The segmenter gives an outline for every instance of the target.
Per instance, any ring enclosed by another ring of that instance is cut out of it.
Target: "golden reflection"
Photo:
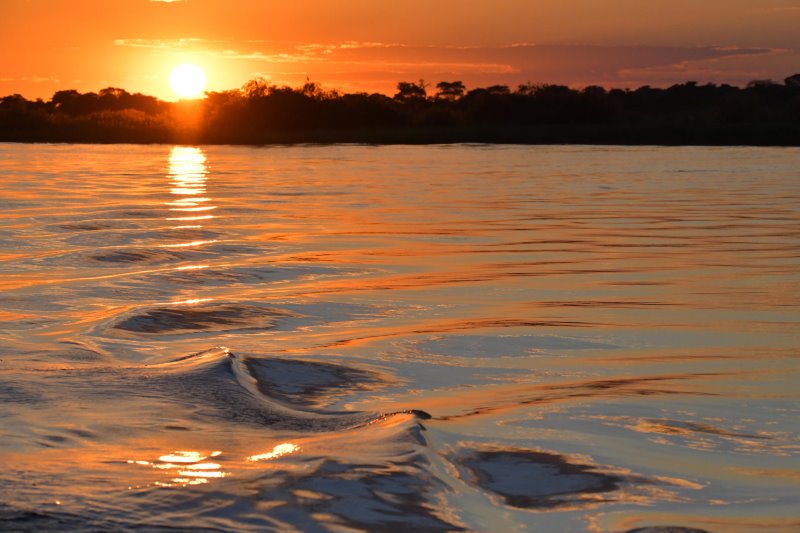
[[[200,240],[184,243],[168,244],[162,245],[159,247],[166,248],[180,248],[193,247],[216,243],[218,241],[214,239],[209,240]]]
[[[196,463],[209,457],[198,452],[192,451],[176,451],[171,454],[160,456],[159,461],[166,463]]]
[[[205,479],[216,478],[221,478],[226,477],[228,473],[219,471],[209,470],[196,471],[194,470],[181,470],[177,473],[181,476],[188,477],[192,477]]]
[[[273,459],[298,451],[300,447],[291,443],[283,443],[275,446],[270,452],[254,455],[247,458],[248,461],[259,461]]]
[[[188,207],[170,208],[170,211],[193,212],[210,211],[216,209],[216,206],[201,206],[199,207]]]
[[[166,218],[166,220],[171,221],[185,221],[206,220],[216,218],[212,215],[203,215],[201,216],[174,217]],[[202,228],[202,226],[194,226],[192,227]]]
[[[202,188],[178,187],[170,189],[170,193],[177,195],[189,195],[202,194],[206,189]]]
[[[211,298],[193,298],[189,299],[169,302],[173,305],[196,305],[196,304],[209,302],[214,300]]]
[[[196,206],[204,202],[210,201],[210,198],[202,197],[193,197],[191,198],[186,198],[180,199],[167,203],[167,205],[180,206]],[[171,189],[172,194],[194,194],[194,190],[186,189]]]
[[[197,185],[201,185],[204,187],[207,171],[206,164],[206,158],[202,150],[196,147],[176,146],[172,148],[169,158],[169,174],[175,177],[174,182],[177,187]]]
[[[175,146],[170,152],[168,166],[168,174],[171,180],[170,194],[178,196],[165,204],[171,206],[169,211],[204,211],[213,210],[217,206],[201,205],[211,201],[206,195],[206,184],[208,171],[206,157],[202,150],[196,147]],[[182,220],[180,219],[167,219],[171,220]]]
[[[206,156],[199,147],[174,146],[169,155],[168,164],[169,192],[171,196],[165,203],[171,215],[185,213],[185,216],[169,216],[165,219],[170,222],[178,222],[171,229],[182,230],[180,242],[161,243],[160,247],[179,250],[190,249],[216,243],[217,239],[210,239],[201,231],[205,227],[199,222],[216,218],[209,214],[200,214],[215,210],[216,206],[211,204],[212,200],[207,194],[206,185],[208,173]],[[189,298],[173,304],[193,305],[209,301],[209,299],[198,298],[193,294],[188,294]],[[198,271],[209,267],[208,265],[182,265],[175,268],[179,271],[185,272]]]
[[[184,266],[176,267],[175,271],[176,270],[180,271],[191,270],[198,270],[210,268],[210,266],[208,265],[186,265]]]
[[[205,462],[207,463],[199,463],[187,465],[186,468],[189,470],[198,471],[196,470],[203,471],[210,471],[219,470],[221,467],[221,465],[217,463]]]
[[[169,481],[156,481],[153,485],[166,487],[195,485],[208,483],[210,479],[215,479],[227,477],[230,473],[222,470],[222,464],[208,461],[208,459],[220,456],[222,451],[213,451],[207,454],[196,451],[180,450],[160,456],[157,461],[129,460],[128,463],[151,467],[153,469],[165,471],[170,478]]]

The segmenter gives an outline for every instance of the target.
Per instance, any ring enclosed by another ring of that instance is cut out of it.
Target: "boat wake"
[[[177,398],[183,398],[197,405],[204,405],[209,413],[232,421],[267,426],[274,430],[318,433],[351,429],[373,423],[383,418],[397,414],[411,414],[422,419],[431,417],[422,411],[407,411],[388,413],[337,411],[310,408],[308,404],[311,400],[298,388],[294,394],[286,393],[287,385],[306,382],[315,369],[318,375],[335,366],[323,363],[302,362],[295,365],[296,379],[284,372],[282,383],[278,383],[268,373],[271,364],[275,366],[274,360],[257,358],[243,359],[222,346],[165,363],[144,367],[158,372],[147,378],[150,385],[167,389]],[[340,374],[348,371],[340,367]],[[342,377],[334,374],[331,378]],[[332,381],[328,386],[336,385]]]

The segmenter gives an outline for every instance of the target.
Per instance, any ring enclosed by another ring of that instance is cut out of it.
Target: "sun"
[[[182,64],[175,67],[171,72],[169,78],[169,82],[172,89],[179,98],[193,98],[199,96],[204,91],[206,84],[206,77],[204,71],[198,66],[191,64]]]

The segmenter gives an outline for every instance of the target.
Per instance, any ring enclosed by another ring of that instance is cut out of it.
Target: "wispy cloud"
[[[210,56],[227,59],[236,60],[242,60],[264,62],[280,62],[279,56],[273,55],[269,55],[259,52],[242,52],[228,49],[230,50],[226,50],[216,51],[212,50],[207,52]]]
[[[59,83],[62,81],[60,79],[50,76],[30,75],[32,76],[15,77],[0,77],[0,82],[17,82],[19,81],[31,83]]]
[[[715,47],[618,46],[512,44],[505,46],[419,46],[385,43],[346,42],[337,44],[296,44],[291,51],[279,55],[265,54],[265,59],[273,63],[296,63],[307,68],[317,66],[321,74],[370,72],[383,78],[388,74],[411,76],[464,78],[472,83],[520,83],[528,80],[553,83],[584,84],[588,81],[610,84],[623,82],[631,71],[642,69],[668,69],[721,58],[760,56],[772,53],[771,49],[755,48]]]
[[[59,83],[60,79],[54,77],[34,75],[35,76],[22,77],[21,80],[24,81],[36,83]]]
[[[196,38],[164,39],[152,39],[130,38],[123,39],[117,39],[113,41],[113,45],[140,48],[147,48],[164,50],[177,49],[184,49],[188,47],[210,42],[204,39]]]
[[[216,59],[241,62],[248,72],[265,73],[278,83],[297,83],[310,77],[323,83],[349,89],[392,91],[398,80],[423,78],[433,81],[460,79],[470,87],[499,83],[513,86],[530,81],[581,86],[591,84],[611,86],[631,86],[638,84],[664,85],[685,81],[688,75],[699,81],[725,81],[723,67],[714,66],[713,62],[752,62],[747,58],[766,58],[779,52],[768,48],[717,47],[560,45],[519,42],[501,46],[428,46],[397,43],[348,41],[335,43],[285,42],[266,40],[149,39],[127,38],[114,40],[114,45],[162,51],[186,51]],[[763,70],[725,65],[736,74],[730,82],[737,83],[748,74],[761,75]]]

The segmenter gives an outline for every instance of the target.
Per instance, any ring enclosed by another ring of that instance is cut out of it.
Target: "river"
[[[664,531],[800,531],[800,333],[800,150],[771,148],[527,146],[277,146],[271,147],[0,144],[0,530],[387,531]]]

